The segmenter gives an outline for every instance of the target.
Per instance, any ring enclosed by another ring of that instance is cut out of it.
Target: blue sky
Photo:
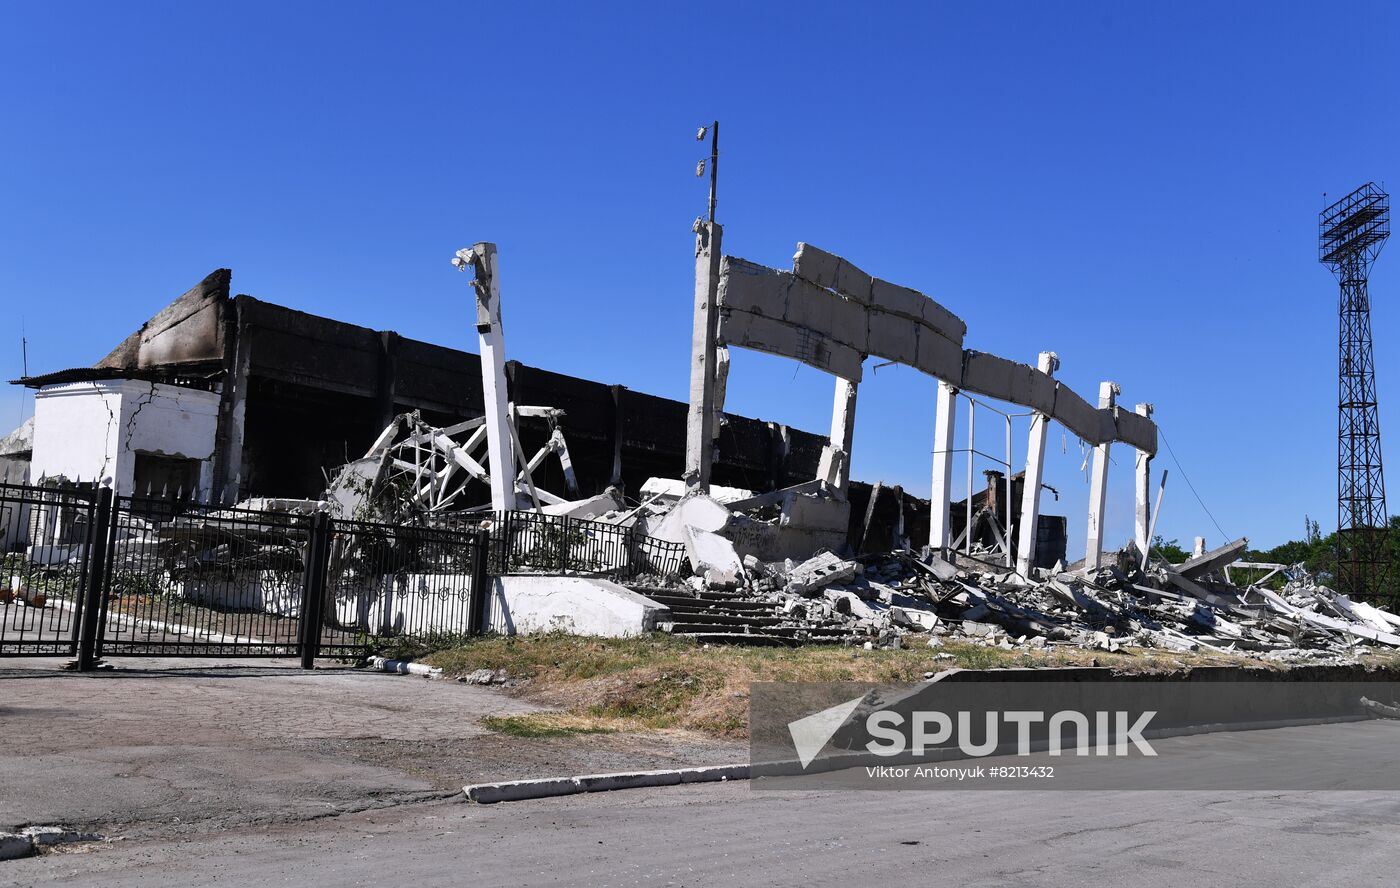
[[[872,273],[926,291],[968,321],[968,346],[1033,363],[1039,350],[1058,351],[1062,378],[1092,399],[1102,378],[1120,382],[1125,404],[1148,401],[1183,468],[1225,533],[1268,546],[1302,534],[1304,514],[1335,525],[1336,286],[1315,258],[1316,216],[1326,192],[1335,198],[1370,179],[1398,181],[1396,4],[1199,3],[643,4],[586,8],[581,4],[0,4],[0,298],[4,304],[0,370],[18,377],[21,319],[34,373],[92,363],[150,314],[216,267],[232,267],[236,292],[473,351],[469,287],[447,262],[455,249],[483,239],[498,242],[510,358],[680,399],[686,388],[693,219],[705,209],[695,126],[722,120],[719,208],[726,252],[785,267],[799,239],[847,256]],[[870,373],[860,395],[854,474],[928,494],[934,381],[891,366]],[[781,359],[736,352],[729,393],[731,410],[823,432],[829,421],[831,378]],[[1400,332],[1400,257],[1383,254],[1372,278],[1382,429],[1400,436],[1400,361],[1388,346]],[[1078,441],[1053,431],[1047,480],[1063,493],[1045,509],[1070,516],[1070,553],[1082,552],[1087,485]],[[1222,539],[1164,449],[1155,466],[1171,471],[1160,527],[1167,537]],[[1112,472],[1107,539],[1115,544],[1131,535],[1131,452],[1117,448]],[[25,409],[18,389],[4,388],[0,424],[8,431]],[[979,423],[978,448],[1000,453],[1003,433],[989,418]],[[1016,464],[1024,461],[1025,420],[1015,428]]]

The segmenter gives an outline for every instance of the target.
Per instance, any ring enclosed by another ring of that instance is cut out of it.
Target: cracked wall
[[[103,380],[45,386],[35,394],[35,426],[31,479],[60,476],[73,480],[113,483],[119,495],[132,495],[137,455],[199,460],[199,494],[206,494],[210,486],[219,396],[215,393],[140,380]]]

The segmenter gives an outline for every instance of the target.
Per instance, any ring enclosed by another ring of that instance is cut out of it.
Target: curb
[[[409,674],[435,677],[441,674],[442,670],[428,665],[410,661],[388,659],[380,656],[370,657],[369,664],[370,668],[382,672],[397,674]]]
[[[584,793],[750,779],[753,775],[751,764],[735,764],[520,780],[467,785],[462,789],[469,801],[484,804],[554,797]],[[1221,723],[1144,731],[1147,740],[1212,733],[1227,733],[1368,720],[1361,716]],[[761,776],[777,777],[845,770],[870,764],[870,756],[857,753],[839,753],[814,759],[806,768],[795,760],[760,763]],[[907,762],[941,762],[970,758],[956,749],[929,750],[921,757],[908,757]],[[1043,751],[1049,744],[1039,741],[1031,746],[1033,751]],[[879,762],[900,764],[906,761],[903,757]]]
[[[544,798],[591,792],[601,792],[627,789],[748,779],[750,774],[750,765],[738,764],[610,773],[465,785],[463,792],[470,801],[483,804]]]
[[[31,856],[34,852],[34,840],[32,836],[5,832],[0,832],[0,861],[18,859]]]

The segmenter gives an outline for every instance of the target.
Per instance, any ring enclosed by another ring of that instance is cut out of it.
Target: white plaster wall
[[[592,578],[555,576],[506,576],[493,578],[492,595],[487,604],[486,624],[490,631],[507,635],[557,631],[571,634],[610,637],[631,637],[654,629],[659,616],[669,613],[668,609],[648,598],[610,581]]]
[[[211,488],[213,457],[215,449],[219,395],[212,392],[133,380],[121,381],[122,391],[121,405],[122,411],[118,460],[118,489],[120,493],[131,493],[134,479],[134,454],[139,453],[201,460],[199,495],[206,497]]]
[[[114,484],[119,495],[131,495],[136,452],[202,460],[200,494],[207,494],[210,488],[219,396],[215,393],[133,380],[106,380],[45,386],[36,393],[33,456],[30,477],[35,480],[60,474],[70,479],[96,480]]]
[[[46,386],[36,392],[34,409],[35,423],[30,477],[35,481],[60,475],[72,480],[115,482],[117,469],[117,444],[122,404],[121,379]]]
[[[654,629],[659,616],[669,612],[664,606],[610,581],[593,578],[539,575],[494,577],[486,607],[485,620],[487,631],[508,635],[558,631],[571,634],[613,637],[635,636]],[[470,577],[458,574],[415,574],[387,579],[371,588],[338,594],[335,606],[339,622],[376,634],[408,634],[432,632],[464,632],[468,629]]]

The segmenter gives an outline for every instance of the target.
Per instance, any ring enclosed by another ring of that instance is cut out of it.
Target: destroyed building
[[[13,435],[5,469],[10,480],[62,477],[72,480],[112,479],[119,494],[164,493],[225,502],[257,497],[312,498],[320,496],[331,473],[364,452],[396,414],[417,410],[425,422],[442,427],[483,415],[480,355],[313,315],[231,291],[231,271],[219,269],[162,309],[93,366],[66,369],[11,381],[35,390],[35,417]],[[680,478],[685,464],[685,403],[509,361],[505,368],[511,402],[562,409],[559,423],[568,442],[582,496],[595,495],[613,485],[636,497],[648,477]],[[808,481],[816,475],[827,438],[778,423],[724,413],[717,436],[714,483],[763,493]],[[901,539],[927,536],[928,502],[894,487],[851,484],[848,541],[856,550],[889,550]],[[545,422],[522,420],[522,444],[528,453],[542,446],[551,431]],[[562,495],[566,490],[558,468],[545,465],[535,481]],[[954,535],[961,531],[962,512],[953,515]],[[1053,550],[1039,561],[1054,563]]]

